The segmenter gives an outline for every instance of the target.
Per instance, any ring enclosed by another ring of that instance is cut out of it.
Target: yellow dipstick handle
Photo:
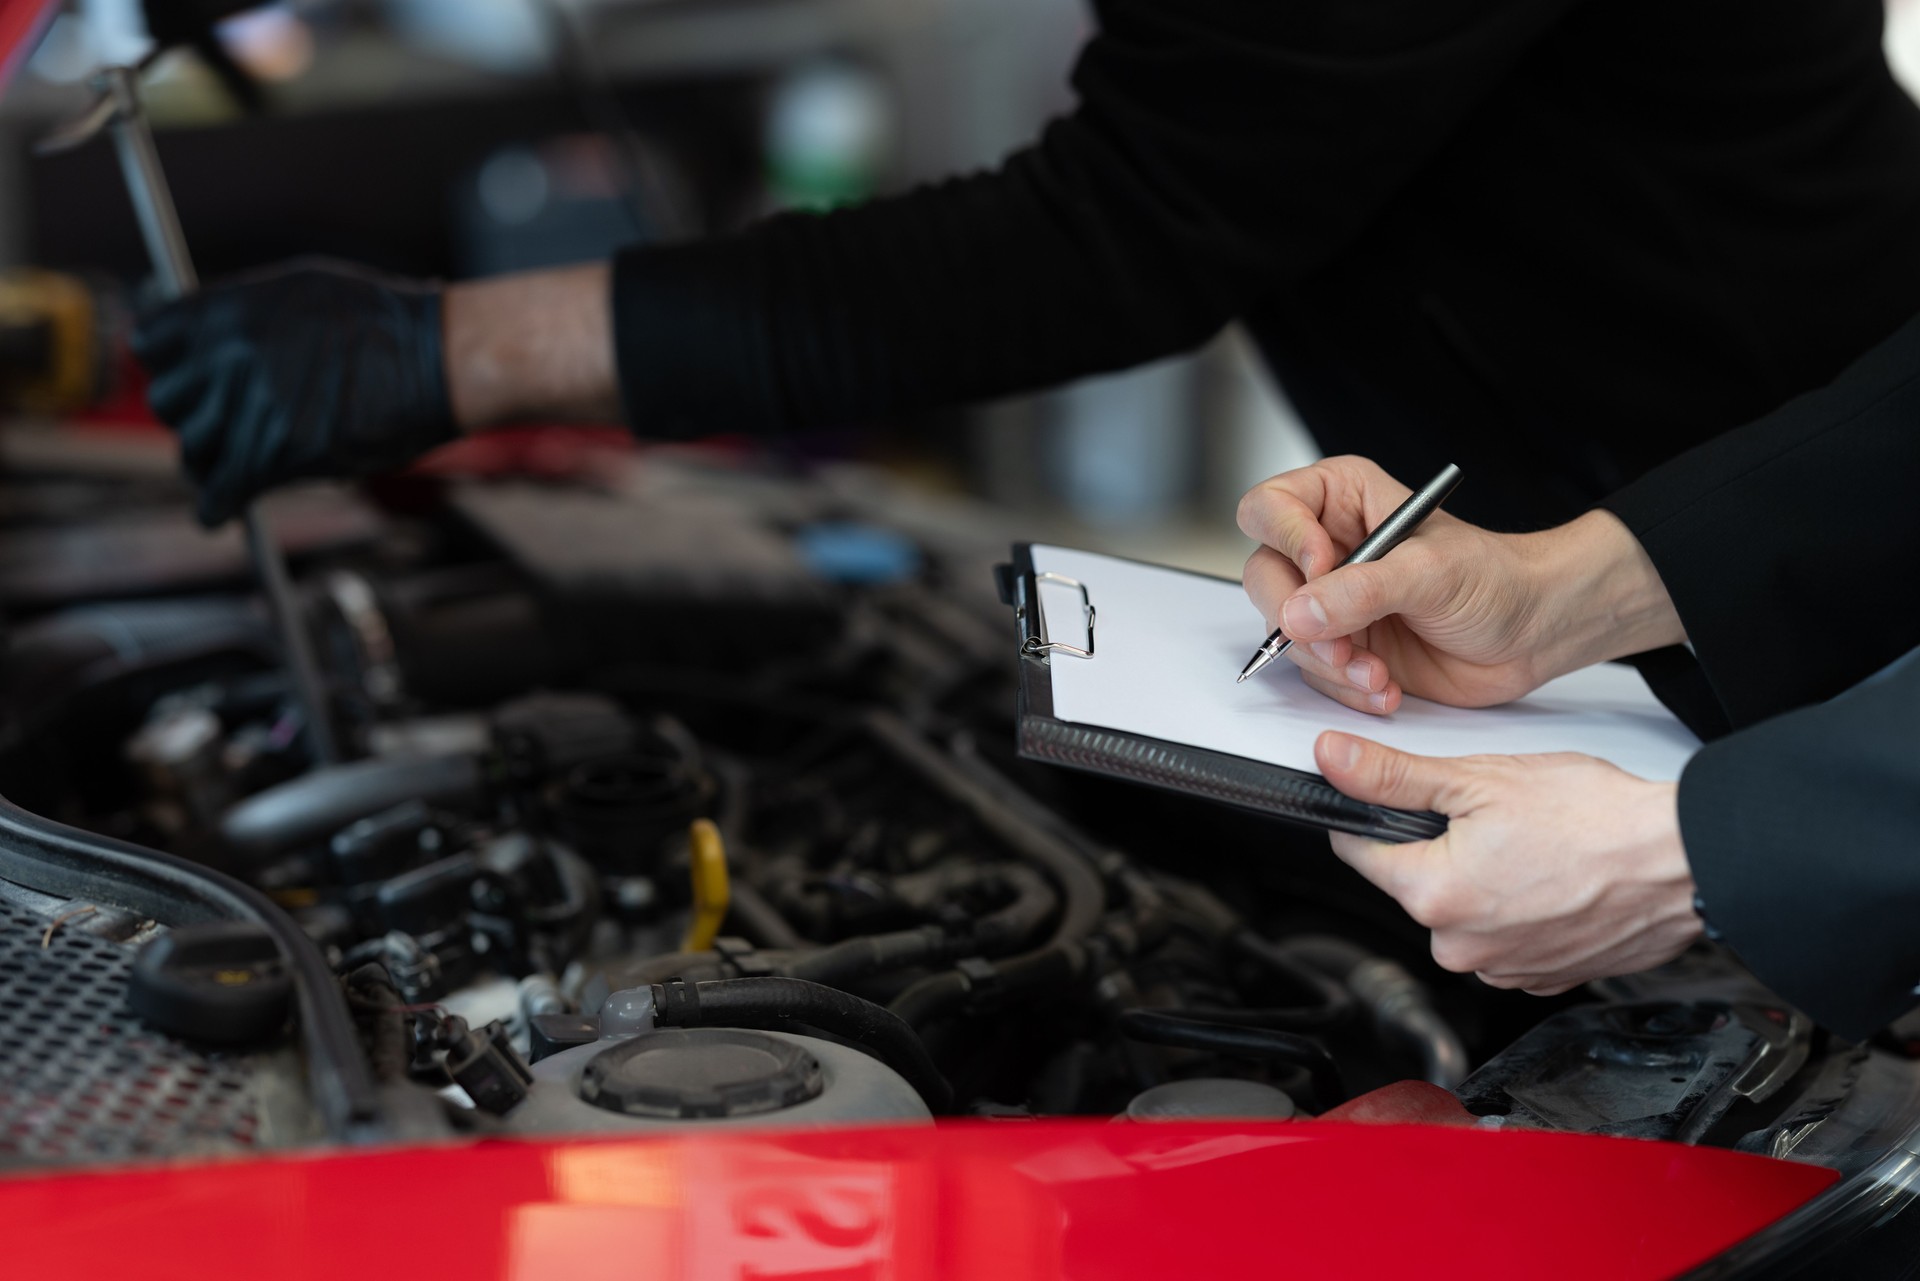
[[[696,952],[711,949],[718,935],[730,904],[730,883],[724,843],[718,828],[711,820],[700,818],[693,821],[690,830],[690,864],[692,913],[681,951]]]

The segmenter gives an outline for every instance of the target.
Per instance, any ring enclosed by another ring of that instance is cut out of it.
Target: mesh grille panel
[[[259,1114],[244,1056],[204,1052],[149,1031],[125,1005],[125,992],[136,948],[66,928],[54,930],[50,946],[41,947],[47,921],[14,904],[0,901],[0,1163],[87,1160],[247,1150],[259,1142]]]

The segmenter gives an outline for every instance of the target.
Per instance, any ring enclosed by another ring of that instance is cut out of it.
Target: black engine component
[[[1236,857],[1252,843],[1290,838],[1245,816],[1024,767],[1009,755],[1007,645],[964,600],[991,558],[923,557],[924,580],[854,588],[815,574],[792,532],[844,512],[810,509],[793,482],[758,479],[744,502],[468,484],[430,521],[394,515],[387,538],[308,554],[305,571],[341,737],[361,759],[311,770],[263,626],[247,601],[171,602],[42,621],[14,612],[14,663],[0,683],[0,790],[29,778],[37,806],[165,850],[134,882],[220,866],[217,901],[165,919],[247,918],[274,931],[271,941],[196,950],[186,929],[167,936],[130,1000],[179,1033],[267,1038],[289,1024],[285,993],[268,1012],[275,957],[294,981],[299,1032],[251,1054],[312,1057],[312,1131],[345,1138],[403,1115],[474,1131],[569,1134],[788,1115],[797,1123],[925,1122],[931,1114],[1282,1117],[1412,1076],[1456,1088],[1471,1060],[1534,1028],[1463,1087],[1475,1110],[1525,1124],[1716,1141],[1792,1076],[1809,1052],[1805,1027],[1786,1011],[1738,1000],[1634,1003],[1564,1012],[1441,975],[1400,915],[1310,840],[1267,860]],[[130,845],[62,843],[46,862],[67,879],[35,887],[77,897],[98,891],[73,871],[92,857],[135,867]],[[54,1087],[0,1041],[0,1098]],[[136,1025],[128,1033],[187,1064],[237,1063]],[[88,1061],[27,1041],[83,1082],[119,1043],[92,1040]],[[0,992],[0,1031],[28,1037],[25,992]],[[216,1147],[268,1128],[258,1106],[210,1139]],[[141,1151],[179,1151],[207,1136],[163,1131]],[[60,1025],[69,1038],[91,1036],[97,1009]],[[784,645],[768,653],[758,640],[776,622]]]
[[[321,843],[361,819],[415,799],[437,806],[470,805],[484,794],[481,763],[473,757],[459,755],[372,759],[321,768],[249,798],[228,812],[220,828],[225,841],[236,850],[258,859]]]
[[[127,1002],[134,1012],[153,1026],[173,1036],[216,1044],[247,1044],[267,1040],[285,1027],[292,1005],[292,987],[274,938],[258,926],[235,922],[183,926],[148,942],[140,949],[129,983]]]
[[[511,1044],[503,1025],[496,1021],[479,1030],[470,1029],[464,1021],[454,1016],[441,1023],[441,1043],[444,1048],[443,1066],[449,1078],[462,1087],[480,1110],[498,1116],[508,1113],[528,1096],[532,1077],[528,1067]]]
[[[1776,1093],[1807,1059],[1811,1029],[1804,1017],[1782,1007],[1705,1000],[1648,1002],[1578,1007],[1546,1020],[1471,1076],[1458,1092],[1469,1110],[1484,1116],[1504,1116],[1550,1128],[1621,1136],[1698,1142],[1737,1105],[1762,1103]]]
[[[692,819],[710,813],[717,787],[712,776],[704,771],[690,745],[662,727],[655,726],[629,751],[576,763],[559,784],[555,818],[556,832],[598,868],[631,874],[644,871],[657,861],[665,841],[684,834]]]

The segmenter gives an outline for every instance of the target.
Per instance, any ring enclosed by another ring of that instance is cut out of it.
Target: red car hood
[[[9,1276],[82,1275],[115,1265],[142,1280],[365,1276],[408,1265],[458,1279],[736,1278],[740,1281],[895,1281],[974,1276],[1003,1281],[1253,1275],[1458,1277],[1659,1278],[1679,1273],[1796,1208],[1836,1179],[1828,1170],[1712,1149],[1570,1135],[1318,1122],[1148,1125],[1089,1122],[969,1122],[926,1128],[759,1133],[710,1131],[645,1141],[506,1141],[0,1179]]]
[[[4,89],[11,77],[37,44],[41,32],[57,6],[57,0],[0,0],[0,90]]]

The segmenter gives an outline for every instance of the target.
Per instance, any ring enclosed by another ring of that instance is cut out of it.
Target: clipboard
[[[1430,839],[1446,831],[1447,819],[1437,813],[1399,810],[1360,802],[1341,793],[1319,775],[1237,755],[1058,718],[1054,713],[1052,662],[1099,662],[1097,585],[1051,571],[1036,571],[1032,543],[1013,546],[1011,563],[995,566],[1001,600],[1013,609],[1018,645],[1017,752],[1025,758],[1218,802],[1305,827],[1351,833],[1396,844]],[[1079,618],[1049,620],[1040,585],[1044,582],[1079,593],[1082,604]]]
[[[1001,592],[1015,614],[1019,652],[1018,748],[1030,758],[1210,799],[1299,824],[1397,842],[1431,838],[1446,829],[1440,815],[1365,805],[1341,794],[1315,772],[1314,745],[1321,731],[1343,730],[1420,756],[1583,752],[1650,780],[1675,781],[1701,744],[1630,667],[1602,663],[1557,677],[1515,702],[1470,711],[1408,696],[1391,717],[1367,716],[1313,692],[1287,664],[1242,685],[1234,681],[1248,653],[1268,632],[1238,582],[1050,544],[1025,544],[1000,571]]]

